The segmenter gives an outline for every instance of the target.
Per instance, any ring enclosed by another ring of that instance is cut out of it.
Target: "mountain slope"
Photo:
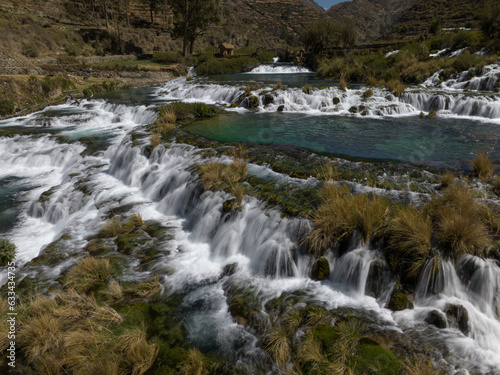
[[[342,22],[349,21],[353,22],[359,34],[358,41],[365,41],[377,39],[388,30],[413,3],[416,0],[353,0],[335,5],[328,10],[326,14],[331,17]]]
[[[412,6],[408,8],[383,36],[384,39],[400,39],[406,37],[413,37],[425,34],[433,22],[437,21],[440,27],[445,28],[455,28],[460,27],[475,28],[479,27],[479,21],[477,15],[478,10],[482,7],[484,1],[480,0],[416,0]]]

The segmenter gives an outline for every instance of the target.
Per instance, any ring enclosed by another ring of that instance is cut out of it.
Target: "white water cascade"
[[[486,67],[484,74],[460,83],[462,89],[445,89],[457,85],[450,82],[442,83],[440,88],[434,87],[432,83],[439,77],[438,73],[421,87],[408,88],[399,98],[384,89],[373,88],[370,96],[365,95],[366,88],[361,87],[342,91],[339,87],[333,86],[326,88],[313,88],[306,91],[301,88],[283,88],[263,87],[247,93],[246,86],[221,84],[202,81],[187,81],[182,78],[168,82],[159,91],[159,96],[166,100],[180,100],[238,107],[234,110],[243,110],[248,104],[247,96],[256,96],[258,103],[257,109],[261,112],[283,112],[319,115],[344,115],[375,118],[387,116],[391,117],[414,116],[434,110],[438,111],[439,116],[467,118],[492,122],[500,122],[500,96],[491,92],[487,94],[476,90],[493,90],[500,74],[500,68],[497,65]],[[467,84],[470,92],[462,90]],[[269,69],[265,65],[256,69]],[[464,73],[465,78],[469,72]]]
[[[246,74],[287,74],[308,73],[315,73],[307,68],[301,66],[283,63],[279,63],[275,62],[276,63],[267,65],[268,64],[261,65],[255,68]]]
[[[111,104],[104,101],[84,101],[78,106],[64,105],[36,114],[1,123],[13,126],[42,126],[47,122],[65,138],[57,140],[52,134],[0,137],[1,177],[14,176],[33,187],[20,197],[19,217],[9,232],[1,235],[12,239],[19,248],[18,263],[21,267],[40,253],[51,242],[65,236],[64,243],[67,254],[77,254],[52,267],[30,269],[30,277],[46,276],[54,280],[77,259],[90,236],[97,233],[111,211],[130,205],[146,220],[155,220],[172,229],[172,239],[164,243],[152,272],[159,273],[168,293],[185,291],[183,302],[189,339],[201,346],[210,344],[229,357],[247,366],[250,372],[258,372],[265,358],[254,333],[235,321],[228,310],[227,294],[229,289],[243,286],[252,292],[265,316],[264,303],[287,293],[300,293],[308,301],[330,309],[349,307],[373,316],[391,330],[411,335],[433,344],[454,369],[461,369],[464,360],[466,369],[483,373],[500,371],[499,268],[493,261],[470,257],[462,259],[456,266],[443,260],[436,274],[428,263],[418,287],[415,308],[394,313],[384,307],[395,283],[379,251],[359,246],[337,258],[332,256],[330,280],[319,282],[310,278],[313,262],[300,241],[312,227],[306,219],[290,219],[253,197],[245,196],[242,212],[225,213],[221,205],[230,196],[223,192],[201,192],[195,166],[207,161],[196,147],[174,143],[158,146],[150,154],[144,149],[149,135],[142,126],[152,122],[155,115],[150,107]],[[276,90],[274,104],[260,105],[260,111],[270,111],[282,103],[287,111],[324,113],[345,112],[354,105],[365,104],[368,115],[389,114],[413,114],[418,110],[381,90],[375,90],[374,97],[363,101],[355,89],[344,93],[334,87],[305,93],[299,89]],[[179,99],[232,104],[241,95],[242,89],[238,86],[193,83],[180,79],[170,82],[161,88],[163,99]],[[427,313],[437,309],[445,315],[451,305],[464,307],[468,314],[468,330],[463,333],[452,318],[444,330],[425,323]],[[86,154],[84,142],[69,143],[68,139],[78,139],[90,135],[107,141],[98,151]],[[141,277],[145,272],[132,265],[126,277]],[[144,135],[145,140],[132,142],[129,132],[133,130]],[[236,264],[235,274],[226,275],[225,267]],[[269,175],[275,174],[266,167],[250,166],[249,171],[266,168]],[[333,97],[338,97],[340,101],[334,105]],[[421,331],[428,337],[421,339]]]

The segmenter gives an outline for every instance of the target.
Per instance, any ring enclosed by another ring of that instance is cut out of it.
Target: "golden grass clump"
[[[177,121],[177,117],[175,111],[172,107],[167,105],[162,107],[159,112],[159,117],[163,122],[174,123]]]
[[[310,94],[313,89],[312,85],[308,84],[304,85],[304,86],[302,90],[305,94]]]
[[[461,186],[451,186],[445,190],[441,197],[434,197],[431,202],[427,205],[426,210],[430,215],[433,221],[436,238],[441,248],[448,257],[455,259],[466,253],[480,255],[491,242],[491,238],[489,232],[497,232],[500,228],[500,221],[498,213],[490,209],[484,204],[476,200],[472,192]]]
[[[121,286],[119,282],[115,280],[111,280],[106,288],[102,293],[107,296],[114,300],[118,300],[122,298],[123,296],[123,291]]]
[[[205,363],[206,360],[204,355],[196,348],[188,349],[188,358],[180,365],[179,370],[179,375],[206,375],[209,373]]]
[[[443,375],[447,372],[445,370],[440,368],[436,368],[433,363],[431,358],[423,355],[414,355],[412,359],[408,359],[402,362],[404,373],[410,375]]]
[[[363,97],[367,99],[367,98],[371,98],[373,95],[373,91],[372,89],[368,89],[363,93]]]
[[[225,165],[215,162],[210,162],[200,166],[201,176],[204,190],[209,190],[216,189],[220,187],[225,183],[223,174]]]
[[[153,148],[153,149],[160,145],[161,141],[161,135],[157,133],[153,134],[152,133],[150,140],[151,145]]]
[[[320,166],[315,170],[316,176],[317,178],[326,182],[330,182],[337,181],[341,178],[336,168],[334,168],[332,164],[328,162],[323,162],[325,163],[320,163]]]
[[[468,212],[461,212],[451,207],[445,207],[440,210],[436,233],[436,236],[439,242],[441,248],[445,251],[446,255],[455,259],[464,254],[470,254],[481,255],[489,244],[491,240],[486,227],[483,222],[473,215],[469,215]]]
[[[396,95],[399,99],[404,92],[406,88],[404,84],[398,80],[392,80],[386,83],[386,85],[387,89],[392,92]]]
[[[494,171],[492,162],[489,156],[486,152],[482,151],[481,150],[471,162],[471,166],[473,170],[473,176],[477,177],[483,181],[490,181],[493,176]]]
[[[390,223],[388,227],[388,245],[387,250],[389,253],[389,258],[394,269],[401,263],[408,269],[410,276],[414,277],[418,276],[428,257],[431,246],[432,228],[432,223],[428,216],[412,207],[402,207]]]
[[[320,190],[319,195],[321,203],[311,217],[314,225],[314,229],[308,237],[312,249],[317,255],[322,253],[329,247],[334,246],[340,239],[352,235],[355,231],[359,232],[365,242],[366,242],[381,229],[385,222],[385,218],[389,212],[389,203],[385,198],[375,197],[370,197],[366,195],[350,195],[348,185],[337,186],[332,184],[325,184]]]
[[[342,72],[340,77],[339,84],[340,89],[345,92],[347,89],[347,81],[345,72]]]
[[[124,290],[124,294],[125,293],[135,298],[139,298],[143,299],[144,298],[148,299],[153,297],[162,291],[163,287],[159,281],[159,279],[156,275],[148,280],[138,283],[134,287],[130,289]]]
[[[88,257],[80,259],[75,266],[70,269],[64,279],[63,283],[65,287],[73,289],[78,292],[84,292],[86,291],[98,283],[103,281],[112,274],[112,268],[108,259],[102,258]]]
[[[104,237],[114,237],[121,233],[122,231],[122,224],[121,220],[119,216],[114,216],[114,217],[108,220],[101,229],[100,231],[100,235]]]
[[[159,349],[157,345],[153,344],[147,342],[146,334],[143,329],[137,328],[126,331],[120,337],[117,346],[118,350],[122,352],[126,361],[131,369],[131,374],[136,375],[142,375],[152,366],[158,354]]]
[[[283,328],[273,327],[266,337],[263,347],[267,354],[276,361],[279,365],[283,365],[287,362],[290,357],[291,353],[291,346],[289,340],[287,336],[287,331]]]
[[[98,304],[94,297],[81,294],[72,289],[57,291],[54,300],[40,295],[22,306],[23,318],[18,330],[17,339],[24,358],[38,373],[57,374],[61,373],[82,374],[117,374],[124,373],[142,375],[153,365],[158,353],[158,346],[148,342],[144,328],[140,327],[117,331],[112,329],[123,323],[123,318],[111,307]]]
[[[282,84],[281,82],[277,82],[273,88],[273,91],[276,91],[281,89],[282,88]]]
[[[63,335],[64,337],[63,326],[61,320],[49,313],[45,313],[26,320],[23,324],[17,335],[18,343],[22,349],[28,363],[33,363],[40,357],[49,351],[54,350],[61,346],[63,343]]]
[[[449,171],[448,171],[441,175],[441,188],[446,188],[452,186],[455,181],[455,177],[453,173]]]

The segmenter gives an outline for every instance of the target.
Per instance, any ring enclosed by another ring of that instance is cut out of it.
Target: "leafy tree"
[[[490,37],[494,38],[496,37],[500,37],[500,3],[496,0],[487,0],[481,12],[481,24],[483,32]]]
[[[219,12],[220,8],[219,4],[219,0],[171,0],[171,5],[174,15],[174,24],[173,37],[183,38],[183,56],[186,56],[188,45],[190,54],[192,54],[195,40],[213,24],[219,22]]]
[[[316,55],[328,55],[332,49],[338,47],[342,39],[342,25],[330,18],[323,18],[306,26],[301,38],[306,50]]]

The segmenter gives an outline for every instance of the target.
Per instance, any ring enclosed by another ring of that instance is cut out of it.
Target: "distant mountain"
[[[359,33],[359,41],[375,40],[388,31],[395,22],[400,18],[403,13],[409,9],[416,0],[351,0],[353,1],[343,2],[333,6],[326,12],[327,15],[339,21],[352,21]]]

